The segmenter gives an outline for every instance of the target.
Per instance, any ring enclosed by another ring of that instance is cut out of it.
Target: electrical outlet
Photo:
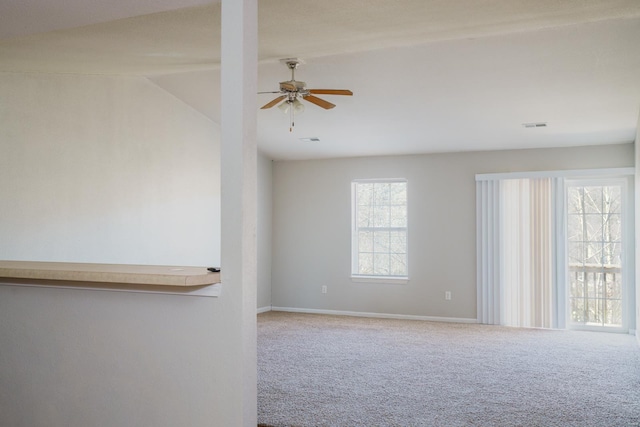
[[[325,285],[323,285],[321,289],[322,293],[325,294],[327,293],[327,286]]]
[[[446,291],[445,294],[445,300],[450,300],[452,299],[452,295],[450,291]]]

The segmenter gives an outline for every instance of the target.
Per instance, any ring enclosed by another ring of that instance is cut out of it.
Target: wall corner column
[[[221,299],[222,305],[229,323],[229,341],[219,344],[231,347],[225,363],[228,368],[225,386],[230,396],[230,412],[228,426],[257,426],[257,355],[256,344],[257,264],[256,234],[257,222],[257,151],[256,144],[257,110],[257,0],[222,0],[221,123],[221,276],[224,289]]]

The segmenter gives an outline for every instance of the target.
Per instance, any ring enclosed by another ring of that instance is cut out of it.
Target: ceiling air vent
[[[321,140],[317,137],[307,137],[305,138],[299,138],[300,141],[305,142],[318,142]]]
[[[523,123],[522,126],[526,128],[540,128],[547,127],[547,123],[545,122],[534,122],[530,123]]]

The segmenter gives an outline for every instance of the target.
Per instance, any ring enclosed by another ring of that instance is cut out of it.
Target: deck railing
[[[622,271],[620,265],[574,264],[570,264],[568,269],[570,274],[569,284],[570,288],[571,312],[571,321],[578,324],[606,326],[620,326],[622,322]]]

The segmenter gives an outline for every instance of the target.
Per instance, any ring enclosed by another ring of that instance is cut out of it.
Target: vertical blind
[[[484,180],[476,182],[476,211],[477,247],[477,317],[479,323],[488,324],[500,324],[500,264],[499,260],[500,254],[500,203],[500,180]]]
[[[493,179],[476,181],[477,207],[478,323],[497,324],[522,327],[540,327],[549,328],[553,326],[554,288],[554,243],[553,178],[529,179]]]
[[[501,291],[501,323],[509,326],[550,328],[552,324],[552,296],[553,292],[552,273],[553,256],[551,243],[552,239],[551,180],[547,179],[512,179],[500,181],[501,191],[500,209],[502,220],[500,226],[500,237],[503,250],[500,257],[501,271],[500,279]]]

